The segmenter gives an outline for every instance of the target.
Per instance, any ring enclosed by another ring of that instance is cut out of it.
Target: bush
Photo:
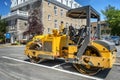
[[[5,42],[5,40],[4,39],[0,39],[0,44],[4,44]]]
[[[11,43],[11,45],[19,45],[16,43]]]

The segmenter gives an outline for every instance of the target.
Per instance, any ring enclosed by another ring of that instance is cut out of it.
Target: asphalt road
[[[118,46],[116,46],[118,52],[117,53],[117,57],[120,57],[120,45]]]
[[[111,70],[106,70],[102,71],[96,75],[94,76],[89,76],[81,74],[75,70],[71,63],[65,63],[64,60],[59,59],[54,61],[52,60],[50,60],[44,61],[38,64],[30,63],[28,59],[24,54],[24,46],[19,46],[17,47],[6,47],[0,48],[0,80],[103,80],[101,79],[110,80],[119,80],[120,78],[119,74],[120,70],[120,67],[115,65],[114,66]],[[117,56],[119,56],[120,54],[120,49],[119,51],[120,46],[117,46],[118,50]]]

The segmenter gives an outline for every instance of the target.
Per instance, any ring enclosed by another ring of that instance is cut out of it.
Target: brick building
[[[106,37],[110,36],[111,30],[111,29],[105,21],[100,21],[100,24],[101,28],[100,26],[101,37]],[[92,29],[92,35],[94,35],[94,34],[97,29],[97,22],[93,22],[91,23]]]
[[[66,17],[66,12],[71,9],[73,8],[77,8],[81,6],[81,5],[76,2],[73,0],[11,0],[12,3],[11,8],[11,13],[8,14],[8,15],[1,17],[4,19],[8,22],[8,30],[9,28],[8,33],[12,34],[11,35],[11,43],[12,43],[16,40],[29,39],[29,36],[27,35],[22,34],[28,29],[29,25],[28,23],[28,19],[32,11],[37,10],[38,10],[38,15],[37,13],[38,18],[39,22],[41,22],[44,28],[44,32],[43,32],[44,34],[51,33],[53,28],[55,28],[59,29],[59,27],[62,20],[64,22],[64,26],[67,27],[70,25],[72,25],[77,28],[78,28],[82,25],[86,24],[86,20],[82,20],[72,19],[68,17]],[[40,11],[41,14],[39,14]]]

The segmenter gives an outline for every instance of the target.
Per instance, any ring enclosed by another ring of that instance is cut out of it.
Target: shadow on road
[[[109,73],[111,69],[104,69],[106,70],[101,70],[100,72],[93,76],[105,79]]]
[[[54,67],[56,68],[69,71],[71,72],[80,73],[73,67],[72,63],[66,63],[65,62],[65,61],[60,59],[56,59],[54,60],[46,60],[39,63],[37,64],[45,65],[46,66],[53,67],[57,65],[58,65],[60,66]],[[105,79],[106,77],[109,73],[111,69],[107,69],[100,71],[100,72],[93,76],[93,77],[97,77],[100,78]],[[28,59],[23,60],[29,62],[31,61]],[[66,64],[61,65],[59,64],[61,64],[64,63]]]
[[[24,59],[24,61],[30,62],[30,59]]]

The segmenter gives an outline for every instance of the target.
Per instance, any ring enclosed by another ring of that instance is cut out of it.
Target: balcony
[[[28,17],[28,12],[18,10],[13,12],[12,12],[7,15],[3,16],[2,15],[2,19],[10,20],[14,18],[18,18],[27,19]]]
[[[26,1],[18,4],[18,5],[11,7],[11,11],[16,10],[29,4],[31,4],[40,0],[28,0]]]

